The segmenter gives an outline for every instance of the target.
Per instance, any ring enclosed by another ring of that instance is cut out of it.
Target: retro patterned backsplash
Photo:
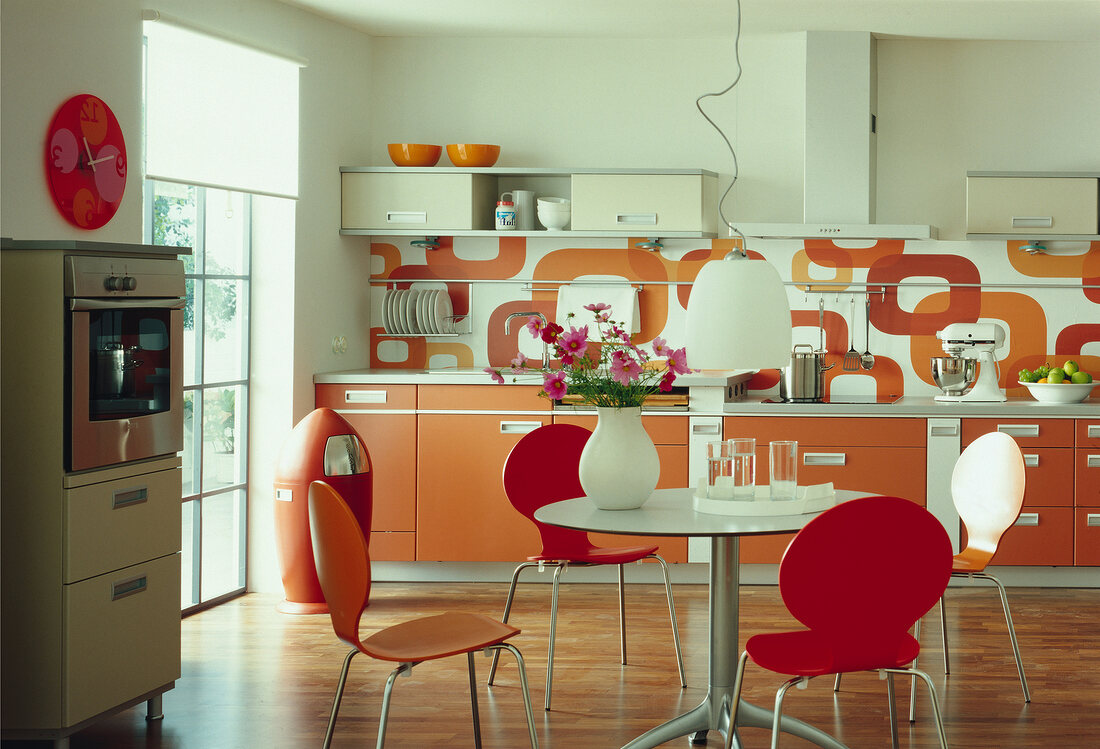
[[[997,322],[1007,330],[1006,345],[998,351],[1000,382],[1010,396],[1026,396],[1026,389],[1016,384],[1018,370],[1075,358],[1083,369],[1100,376],[1100,242],[1056,243],[1046,255],[1020,252],[1021,241],[911,241],[749,240],[749,254],[772,262],[788,285],[795,342],[819,346],[819,300],[823,299],[827,363],[837,363],[826,374],[826,392],[838,395],[932,395],[938,392],[929,373],[929,357],[944,355],[934,333],[952,322]],[[536,311],[555,321],[557,281],[611,280],[639,285],[640,330],[634,342],[645,343],[660,335],[675,347],[681,338],[691,282],[704,262],[723,257],[736,243],[731,239],[666,239],[658,251],[635,248],[644,238],[499,237],[440,237],[437,250],[412,244],[413,237],[376,237],[372,238],[370,360],[375,368],[414,368],[506,366],[518,350],[538,359],[542,348],[517,320],[505,335],[505,321],[510,313]],[[382,302],[388,281],[391,288],[447,288],[462,333],[452,336],[398,337],[386,335],[382,326]],[[850,344],[851,331],[857,351],[871,350],[876,362],[871,370],[846,373],[840,363]],[[762,395],[778,393],[778,370],[764,370],[754,377],[749,388]],[[871,300],[869,336],[865,336],[865,298]],[[854,322],[850,299],[856,295]]]

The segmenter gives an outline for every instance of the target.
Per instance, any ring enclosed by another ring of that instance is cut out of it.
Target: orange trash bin
[[[364,443],[350,423],[332,409],[318,408],[305,417],[294,428],[279,453],[274,479],[274,522],[285,600],[276,605],[279,612],[296,614],[323,614],[329,611],[318,580],[313,554],[309,520],[308,491],[310,482],[323,479],[345,498],[366,538],[370,537],[372,502],[372,476],[369,454]]]

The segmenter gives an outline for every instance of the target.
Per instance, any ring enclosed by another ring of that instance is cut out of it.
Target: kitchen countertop
[[[750,396],[743,399],[722,404],[721,408],[692,409],[691,415],[765,416],[852,416],[950,418],[980,417],[1031,418],[1100,418],[1100,399],[1095,395],[1080,404],[1053,404],[1041,403],[1029,397],[1011,397],[1004,403],[976,402],[940,402],[934,400],[934,394],[906,396],[891,404],[766,403],[762,402],[769,396]],[[448,367],[431,370],[372,368],[319,373],[314,376],[314,384],[494,385],[481,367]],[[692,388],[725,387],[729,378],[743,372],[707,372],[678,376],[677,385]],[[505,371],[506,384],[535,385],[541,383],[541,374],[518,375],[514,384],[511,376]]]

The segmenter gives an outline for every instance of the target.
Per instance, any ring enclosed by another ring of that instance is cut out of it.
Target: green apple
[[[1051,369],[1047,375],[1047,382],[1053,384],[1060,384],[1066,380],[1066,376],[1065,372],[1062,368],[1056,367]]]
[[[1072,360],[1067,360],[1063,365],[1063,369],[1066,375],[1072,377],[1072,375],[1079,371],[1079,368],[1076,362]]]
[[[1075,384],[1084,384],[1091,383],[1093,379],[1092,375],[1086,372],[1076,371],[1071,376],[1071,382]]]

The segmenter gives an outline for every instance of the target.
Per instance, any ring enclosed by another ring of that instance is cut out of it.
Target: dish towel
[[[568,330],[567,316],[570,311],[575,315],[571,323],[578,328],[593,320],[593,312],[584,309],[584,305],[602,302],[611,306],[611,318],[622,323],[624,329],[631,333],[640,332],[639,289],[626,283],[619,284],[563,284],[558,287],[556,321]]]

